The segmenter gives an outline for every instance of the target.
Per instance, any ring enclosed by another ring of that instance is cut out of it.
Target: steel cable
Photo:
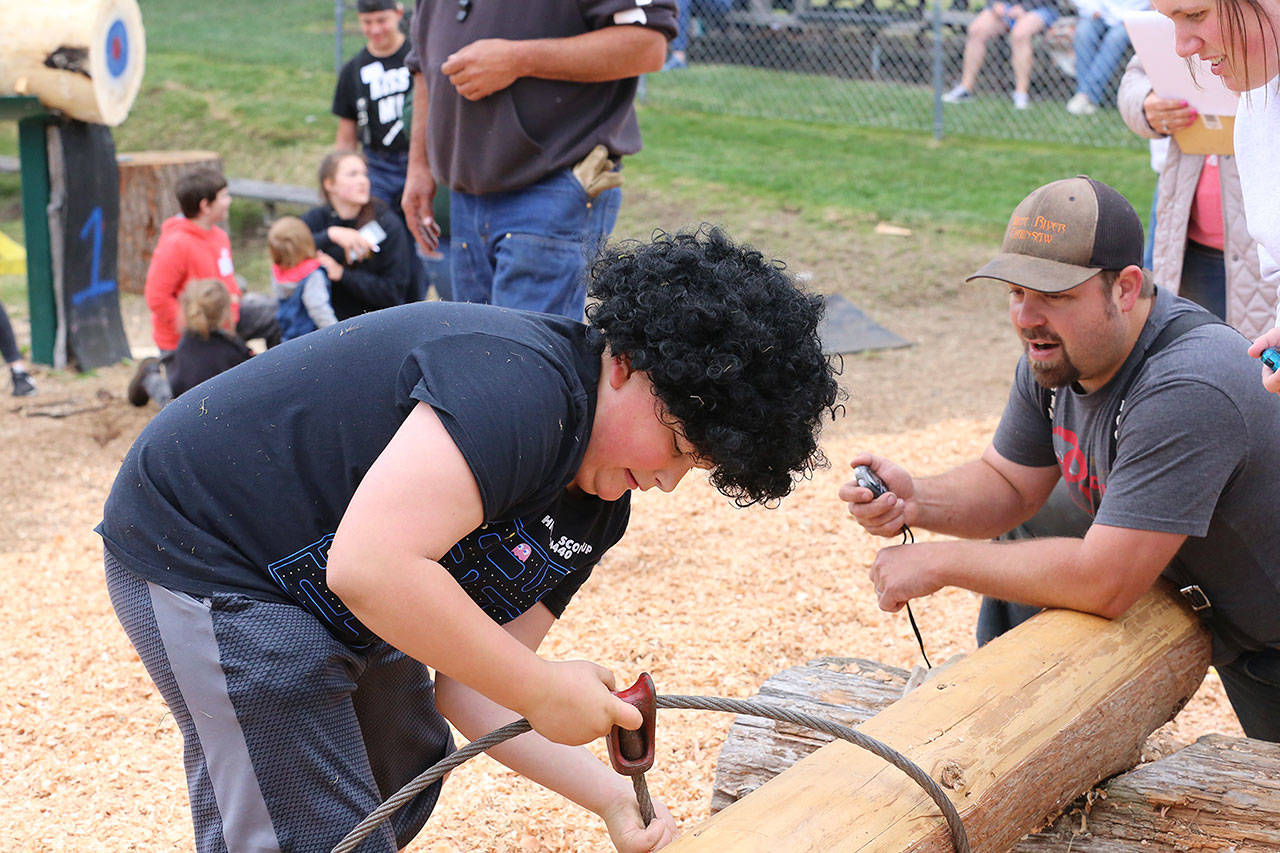
[[[773,719],[817,730],[866,749],[899,769],[926,791],[942,812],[948,825],[955,853],[970,853],[968,838],[959,815],[952,802],[937,782],[915,763],[884,743],[847,726],[816,716],[790,710],[768,702],[704,696],[658,695],[657,708],[677,710],[707,710]],[[531,730],[530,724],[522,719],[500,728],[466,745],[435,764],[407,784],[358,824],[333,849],[332,853],[350,853],[381,823],[429,785],[472,757],[507,740]],[[636,783],[638,794],[641,783]]]

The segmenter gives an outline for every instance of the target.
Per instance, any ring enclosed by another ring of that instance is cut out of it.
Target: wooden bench
[[[794,0],[789,10],[778,10],[753,2],[749,8],[728,12],[721,27],[709,29],[690,41],[690,60],[701,63],[731,64],[857,79],[885,79],[917,84],[930,82],[932,71],[934,12],[930,0],[868,0],[855,4],[837,1]],[[952,8],[941,13],[945,52],[957,63],[963,45],[964,31],[975,14],[966,10],[967,0],[952,0]]]

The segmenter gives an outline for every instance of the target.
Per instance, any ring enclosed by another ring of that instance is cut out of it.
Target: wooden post
[[[1047,611],[985,646],[859,727],[905,755],[949,789],[975,851],[1002,851],[1061,812],[1068,803],[1102,779],[1133,765],[1144,738],[1175,714],[1197,689],[1209,662],[1208,633],[1175,596],[1162,587],[1151,591],[1117,621],[1063,610]],[[839,740],[823,747],[668,847],[674,853],[697,851],[950,851],[953,846],[944,820],[927,794],[895,768],[851,744]]]
[[[194,168],[207,167],[222,171],[224,165],[218,154],[208,151],[145,151],[118,155],[120,206],[118,241],[118,284],[123,291],[143,293],[147,271],[164,221],[181,211],[174,191],[177,181]]]
[[[145,36],[136,0],[40,0],[36,2],[7,2],[0,5],[0,92],[37,97],[46,107],[81,121],[115,126],[124,120],[139,90],[144,72]]]

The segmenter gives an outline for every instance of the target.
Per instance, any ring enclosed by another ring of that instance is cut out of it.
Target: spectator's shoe
[[[150,395],[145,386],[146,376],[160,372],[160,362],[158,358],[149,357],[141,360],[127,388],[127,398],[131,405],[138,407],[146,406],[150,399]]]
[[[1097,107],[1085,93],[1078,92],[1067,102],[1066,109],[1070,114],[1080,116],[1095,114]]]
[[[962,85],[957,85],[942,96],[942,101],[946,103],[962,103],[971,100],[973,97],[972,93]]]
[[[32,395],[38,390],[30,374],[23,369],[15,367],[11,368],[12,394],[19,397]]]
[[[1029,95],[1026,93],[1014,91],[1011,95],[1014,108],[1018,110],[1025,110],[1029,108]]]
[[[686,69],[688,66],[686,59],[673,54],[668,57],[661,69],[662,72]]]

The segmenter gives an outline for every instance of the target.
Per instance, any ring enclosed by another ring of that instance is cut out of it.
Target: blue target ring
[[[129,39],[127,30],[123,21],[117,19],[110,27],[106,37],[106,63],[107,69],[111,76],[117,78],[123,75],[129,64]]]

